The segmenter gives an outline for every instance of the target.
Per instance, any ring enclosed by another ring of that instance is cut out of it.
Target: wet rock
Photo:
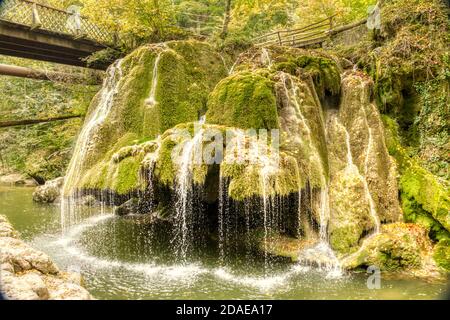
[[[5,217],[0,215],[0,266],[1,276],[0,281],[2,293],[9,299],[18,300],[44,300],[51,299],[55,300],[66,299],[80,299],[87,300],[92,299],[91,295],[81,285],[81,277],[74,274],[61,272],[54,262],[46,254],[31,247],[18,238],[19,237]]]
[[[346,269],[356,269],[362,267],[375,266],[384,271],[394,272],[403,271],[409,271],[411,275],[415,273],[419,274],[421,270],[426,270],[425,274],[428,273],[431,277],[438,269],[432,258],[432,244],[427,235],[426,229],[414,224],[397,223],[382,226],[381,232],[366,239],[363,243],[361,248],[355,253],[343,259],[342,266]]]
[[[135,198],[132,198],[115,209],[115,214],[121,216],[129,215],[130,214],[134,214],[139,212],[139,199]]]
[[[265,245],[261,240],[259,247],[262,252],[266,251],[269,255],[277,257],[289,258],[293,262],[298,262],[299,260],[300,254],[305,248],[310,247],[317,241],[310,238],[310,240],[300,239],[279,235],[279,236],[270,237]]]
[[[17,237],[17,233],[13,228],[12,226],[7,220],[4,216],[0,215],[0,238],[5,237],[10,237],[12,238]]]
[[[34,193],[33,194],[33,199],[35,202],[42,203],[53,203],[59,198],[64,181],[64,177],[61,177],[50,181],[46,181],[45,185],[37,187]]]
[[[379,110],[375,104],[373,93],[373,81],[365,75],[359,72],[348,72],[344,77],[342,83],[342,93],[339,115],[340,121],[348,130],[350,142],[350,147],[354,163],[358,168],[360,174],[363,175],[368,185],[369,191],[373,198],[377,215],[381,223],[388,223],[400,221],[402,215],[398,199],[397,166],[395,160],[390,156],[386,146],[384,127]]]
[[[439,267],[443,268],[445,270],[450,271],[450,240],[441,240],[435,247],[433,253],[433,257]]]

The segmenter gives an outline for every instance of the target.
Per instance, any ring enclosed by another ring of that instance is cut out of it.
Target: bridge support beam
[[[93,84],[91,85],[101,84],[102,81],[100,77],[87,78],[81,75],[58,72],[37,70],[29,68],[3,64],[0,64],[0,75],[4,75],[9,76],[26,78],[38,80],[42,80],[58,82],[63,82],[77,84]]]
[[[56,82],[63,82],[77,84],[89,84],[94,85],[103,83],[101,77],[93,74],[93,78],[87,78],[84,76],[77,74],[73,74],[61,72],[39,70],[28,68],[9,65],[0,63],[0,75],[7,76],[40,80],[44,80]]]

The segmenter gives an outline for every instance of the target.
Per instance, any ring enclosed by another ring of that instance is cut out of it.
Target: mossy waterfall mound
[[[398,200],[397,167],[386,145],[383,121],[375,104],[372,81],[362,73],[353,71],[343,72],[336,58],[321,52],[284,48],[253,48],[241,55],[229,73],[224,69],[223,60],[210,46],[199,42],[181,41],[142,47],[110,68],[103,90],[94,101],[77,145],[66,183],[66,195],[93,194],[106,203],[118,206],[120,214],[131,212],[150,214],[173,224],[174,253],[185,262],[191,251],[205,234],[216,241],[222,260],[239,246],[261,249],[266,260],[269,255],[299,256],[299,252],[292,253],[286,248],[306,250],[309,255],[301,255],[301,261],[316,258],[321,261],[332,260],[333,266],[338,264],[333,250],[343,256],[356,253],[367,236],[381,234],[385,224],[397,222],[402,218]],[[277,243],[272,239],[283,239],[283,253],[277,254]],[[446,253],[441,250],[436,253],[439,257]]]
[[[144,154],[132,150],[134,157],[112,161],[113,155],[123,147],[129,146],[153,139],[178,124],[197,120],[205,111],[208,94],[219,80],[226,74],[222,59],[208,44],[192,41],[182,41],[141,47],[111,68],[103,89],[93,101],[86,122],[84,130],[94,121],[94,125],[84,137],[82,131],[75,153],[83,153],[82,159],[73,158],[66,183],[66,191],[75,188],[109,190],[120,195],[128,194],[138,188],[138,172]],[[101,115],[96,114],[102,105],[106,105]],[[83,144],[83,138],[90,141]]]

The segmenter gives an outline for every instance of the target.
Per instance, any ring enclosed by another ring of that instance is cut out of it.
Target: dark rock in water
[[[81,200],[81,204],[85,206],[93,206],[98,205],[98,202],[96,198],[92,195],[86,195],[88,196],[84,196]]]
[[[123,216],[131,214],[139,213],[139,199],[135,198],[133,198],[120,205],[119,207],[115,208],[115,214],[121,216]]]
[[[35,202],[42,203],[53,203],[59,198],[64,181],[64,177],[62,177],[49,181],[47,181],[44,185],[37,187],[34,193],[33,194],[33,199]]]

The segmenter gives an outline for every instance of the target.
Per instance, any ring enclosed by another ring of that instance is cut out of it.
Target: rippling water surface
[[[181,264],[172,258],[169,248],[163,245],[155,247],[153,238],[165,236],[153,234],[144,216],[118,217],[108,214],[95,216],[72,228],[65,234],[61,235],[59,205],[39,205],[32,202],[32,189],[24,188],[0,187],[0,213],[6,215],[17,230],[21,232],[22,238],[37,248],[49,254],[61,268],[82,272],[87,289],[98,299],[439,299],[445,291],[445,285],[416,280],[390,280],[382,278],[380,290],[369,290],[366,285],[368,275],[364,274],[345,275],[341,277],[328,277],[324,273],[305,266],[276,264],[264,275],[264,262],[257,259],[250,261],[248,255],[229,261],[226,267],[220,266],[214,249],[207,250],[191,258],[191,262]]]

